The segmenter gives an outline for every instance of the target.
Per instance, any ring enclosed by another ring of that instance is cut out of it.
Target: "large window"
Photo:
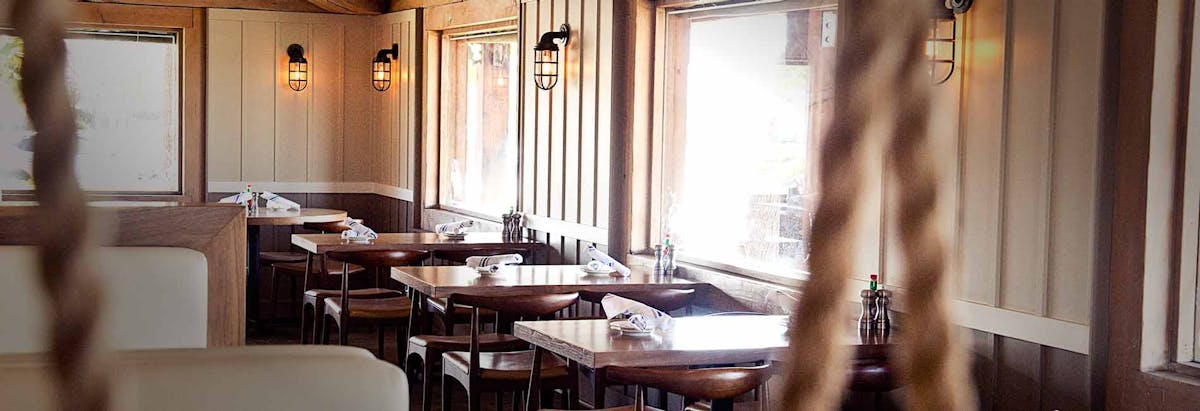
[[[484,35],[451,36],[444,42],[442,59],[443,115],[439,165],[439,204],[445,208],[496,217],[515,206],[518,192],[518,70],[519,58],[516,32],[503,32]]]
[[[806,271],[810,225],[815,204],[817,154],[823,121],[831,107],[836,13],[832,8],[803,8],[796,1],[667,13],[662,55],[666,63],[662,100],[657,102],[662,122],[661,194],[661,233],[670,234],[684,260],[731,270],[798,277]]]
[[[66,41],[68,92],[75,108],[79,142],[77,173],[84,189],[95,192],[154,194],[177,194],[181,192],[180,91],[180,51],[177,32],[71,31]],[[9,31],[0,31],[0,190],[32,190],[31,162],[32,134],[19,89],[20,69],[23,54],[21,40]]]

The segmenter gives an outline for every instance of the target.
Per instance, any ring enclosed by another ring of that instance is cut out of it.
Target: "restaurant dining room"
[[[1193,0],[0,0],[0,411],[13,410],[444,410],[813,411],[838,410],[1200,410],[1200,123],[1199,98],[1200,7]]]

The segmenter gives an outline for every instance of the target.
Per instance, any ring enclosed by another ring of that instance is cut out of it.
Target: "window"
[[[691,11],[668,11],[661,55],[666,65],[661,101],[656,102],[656,114],[663,124],[657,135],[662,139],[660,205],[661,234],[670,234],[683,260],[727,270],[799,277],[806,271],[809,227],[815,205],[817,154],[823,121],[831,107],[836,12],[831,8],[803,8],[796,1]]]
[[[445,208],[496,217],[516,206],[519,179],[518,172],[518,39],[515,31],[495,34],[448,37],[443,46],[443,103],[442,134],[439,164],[439,204]]]
[[[181,194],[180,87],[180,56],[178,33],[87,30],[70,32],[66,41],[68,90],[76,111],[79,142],[77,173],[84,189],[95,192],[154,194]],[[31,189],[32,134],[19,90],[22,47],[20,39],[8,31],[0,31],[0,189],[22,191]]]

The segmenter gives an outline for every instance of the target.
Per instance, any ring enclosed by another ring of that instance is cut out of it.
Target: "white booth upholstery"
[[[202,348],[207,346],[208,320],[208,270],[205,255],[191,249],[166,247],[104,247],[97,251],[96,263],[105,277],[106,294],[104,335],[113,349],[124,350],[175,348]],[[47,301],[37,276],[36,248],[26,246],[0,246],[0,315],[0,354],[41,352],[46,350],[45,314]]]
[[[112,409],[133,411],[170,410],[176,411],[225,410],[301,411],[306,410],[407,410],[409,398],[406,377],[400,368],[378,359],[363,349],[333,346],[258,346],[199,350],[163,350],[123,353],[115,356],[113,396],[114,402]],[[50,411],[54,409],[51,371],[46,360],[37,354],[0,356],[0,410]]]

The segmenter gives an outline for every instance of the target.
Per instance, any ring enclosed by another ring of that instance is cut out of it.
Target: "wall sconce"
[[[564,23],[560,27],[558,32],[547,32],[543,34],[534,49],[535,53],[534,68],[534,77],[536,86],[543,90],[550,90],[557,84],[558,72],[558,63],[559,47],[554,41],[561,40],[564,47],[569,43],[570,33],[569,25]]]
[[[287,53],[289,57],[288,70],[288,84],[291,89],[298,92],[306,88],[308,80],[308,63],[304,55],[304,48],[298,44],[290,44],[287,49]]]
[[[398,59],[399,51],[398,44],[394,43],[391,48],[379,50],[372,64],[372,84],[375,90],[382,92],[390,89],[391,75],[391,59]]]
[[[934,84],[942,84],[949,80],[955,70],[956,50],[956,15],[965,13],[973,4],[973,0],[934,0],[934,7],[929,36],[927,40],[926,54],[930,64],[930,77]]]

